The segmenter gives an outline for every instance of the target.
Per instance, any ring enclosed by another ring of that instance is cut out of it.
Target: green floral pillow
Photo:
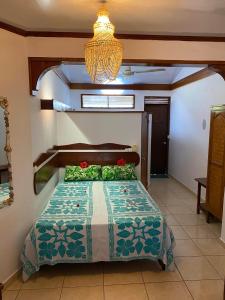
[[[86,168],[82,168],[79,166],[66,166],[64,181],[76,181],[101,180],[101,166],[99,165],[91,165]]]
[[[136,180],[137,178],[136,174],[135,173],[135,165],[133,164],[127,164],[124,166],[120,166],[116,165],[112,166],[103,166],[102,169],[102,179],[105,180]]]

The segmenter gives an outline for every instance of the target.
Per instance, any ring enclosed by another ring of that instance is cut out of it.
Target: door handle
[[[168,143],[165,141],[162,143],[165,145]]]

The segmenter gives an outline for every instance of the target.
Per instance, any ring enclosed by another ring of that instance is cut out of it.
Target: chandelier
[[[91,78],[92,82],[97,83],[106,83],[115,80],[119,71],[122,62],[122,58],[123,50],[122,45],[119,40],[114,37],[115,28],[113,24],[109,21],[109,14],[104,5],[99,11],[97,15],[98,17],[93,27],[94,31],[94,36],[85,46],[85,59],[86,67],[87,71]]]

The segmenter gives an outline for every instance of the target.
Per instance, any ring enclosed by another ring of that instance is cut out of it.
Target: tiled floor
[[[163,212],[167,217],[176,238],[175,259],[176,267],[175,272],[162,272],[157,264],[147,261],[143,261],[124,263],[103,263],[84,265],[60,265],[53,267],[45,267],[27,282],[23,284],[20,278],[14,280],[6,289],[3,295],[3,300],[85,300],[165,300],[184,300],[188,299],[203,300],[223,300],[223,279],[225,275],[225,250],[218,240],[221,228],[219,223],[206,224],[204,214],[195,215],[196,197],[181,185],[172,179],[156,179],[151,182],[150,192],[152,196],[158,203]]]

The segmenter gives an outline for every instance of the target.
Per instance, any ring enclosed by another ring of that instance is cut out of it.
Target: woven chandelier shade
[[[98,18],[96,22],[93,27],[94,29],[94,37],[86,44],[85,49],[85,59],[86,67],[87,71],[91,78],[92,82],[101,84],[109,82],[115,80],[118,74],[122,61],[123,50],[122,45],[119,40],[114,37],[115,27],[110,21],[108,12],[104,7],[99,10],[98,14]]]

